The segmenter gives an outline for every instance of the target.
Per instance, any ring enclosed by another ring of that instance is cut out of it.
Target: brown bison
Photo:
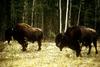
[[[81,56],[81,52],[80,54],[81,50],[81,49],[78,41],[76,40],[74,40],[68,36],[66,36],[64,32],[64,34],[62,33],[60,33],[56,36],[55,41],[56,45],[60,50],[61,52],[63,48],[66,47],[67,47],[75,51],[76,51],[76,56]]]
[[[27,41],[31,41],[32,42],[37,41],[38,42],[38,46],[39,46],[38,50],[41,50],[41,42],[43,38],[43,34],[42,30],[38,28],[34,28],[29,25],[25,23],[17,23],[13,29],[12,32],[14,33],[12,35],[14,39],[18,41],[21,45],[22,46],[22,50],[25,51],[27,47],[28,44]]]
[[[82,26],[80,28],[82,36],[81,34],[81,38],[80,41],[82,44],[82,46],[86,46],[87,47],[88,45],[89,49],[89,50],[87,54],[90,54],[91,48],[92,47],[91,44],[92,42],[94,46],[96,51],[96,54],[98,54],[97,47],[97,34],[95,29],[94,31],[94,29]]]
[[[57,35],[55,40],[56,42],[56,46],[60,48],[60,50],[64,49],[62,48],[66,46],[76,51],[76,55],[78,56],[81,55],[80,51],[81,53],[81,48],[79,44],[82,43],[82,47],[83,45],[87,47],[88,46],[89,46],[89,50],[88,54],[90,54],[91,48],[91,43],[93,43],[95,47],[96,51],[96,55],[98,53],[97,48],[97,38],[96,31],[93,29],[82,26],[77,26],[73,27],[69,27],[65,33],[63,34],[59,34]]]

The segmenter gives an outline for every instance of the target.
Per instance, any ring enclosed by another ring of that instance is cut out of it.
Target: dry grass
[[[100,47],[98,47],[99,54],[97,55],[95,55],[95,50],[93,47],[90,55],[87,55],[87,51],[89,51],[85,49],[87,48],[83,48],[82,50],[82,53],[83,57],[76,57],[76,56],[75,52],[70,49],[66,48],[63,49],[63,51],[60,51],[55,45],[55,43],[51,42],[53,43],[49,42],[43,42],[42,49],[41,51],[37,51],[37,43],[29,43],[29,45],[26,52],[22,52],[21,50],[21,46],[16,42],[12,41],[14,42],[11,42],[11,45],[5,44],[6,46],[0,53],[0,67],[100,67],[100,49],[99,49]],[[1,43],[0,45],[5,45]],[[99,43],[98,44],[99,46]]]

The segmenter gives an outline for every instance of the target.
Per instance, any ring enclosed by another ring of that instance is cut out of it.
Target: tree
[[[62,13],[61,4],[61,0],[59,0],[59,11],[60,15],[59,13],[60,17],[60,30],[59,30],[61,34],[62,30]]]
[[[66,11],[66,15],[65,19],[66,17],[65,22],[65,26],[64,33],[67,29],[68,24],[67,26],[68,23],[68,10],[69,4],[69,0],[67,0],[67,4]]]
[[[4,37],[5,29],[11,26],[12,25],[10,21],[11,21],[11,8],[10,4],[11,6],[10,0],[4,0],[0,1],[0,40],[4,40]]]
[[[34,14],[33,15],[34,11],[34,6],[35,0],[33,0],[32,5],[32,9],[31,20],[31,25],[32,27],[34,22],[33,18]]]
[[[68,27],[75,25],[82,25],[94,28],[96,28],[99,33],[100,19],[100,1],[98,0],[12,0],[6,1],[8,0],[4,0],[0,2],[0,26],[1,24],[0,29],[0,34],[1,40],[4,36],[4,30],[8,27],[15,26],[16,23],[21,22],[25,22],[34,27],[38,27],[43,29],[44,35],[45,37],[51,39],[49,38],[54,38],[56,33],[62,32],[67,30],[67,26]]]
[[[69,7],[69,12],[68,23],[68,27],[71,27],[71,18],[72,6],[72,0],[69,1],[70,6],[69,4],[70,9]]]
[[[80,18],[81,8],[82,2],[80,0],[80,5],[78,15],[77,25],[76,23],[77,27],[79,24]]]

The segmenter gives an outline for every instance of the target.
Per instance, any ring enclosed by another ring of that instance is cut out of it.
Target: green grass
[[[0,49],[4,44],[4,50],[3,48],[0,52],[0,67],[100,67],[100,48],[98,45],[98,49],[99,53],[98,55],[95,55],[95,51],[94,47],[93,47],[90,55],[87,55],[88,50],[85,48],[82,49],[82,56],[84,57],[76,57],[76,56],[75,52],[68,48],[64,48],[63,51],[61,51],[56,47],[54,42],[43,42],[42,45],[42,49],[41,51],[37,51],[38,47],[37,43],[36,42],[34,43],[30,43],[30,41],[26,52],[22,52],[21,49],[21,47],[17,42],[13,41],[12,40],[11,45],[1,43],[0,45]],[[97,44],[99,45],[99,43]]]

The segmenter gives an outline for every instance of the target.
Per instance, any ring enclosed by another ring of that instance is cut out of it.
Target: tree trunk
[[[35,0],[33,0],[32,6],[32,10],[31,21],[31,26],[33,26],[34,22],[33,18],[34,14],[33,16],[34,10],[34,6]]]
[[[4,36],[5,32],[6,28],[10,27],[12,25],[11,22],[11,0],[1,0],[0,3],[0,41],[3,41],[5,36],[5,34]]]
[[[42,29],[44,32],[44,12],[42,10]]]
[[[67,0],[66,12],[66,17],[65,22],[65,26],[64,33],[67,29],[68,23],[68,12],[69,0]]]
[[[70,6],[69,15],[68,26],[69,27],[71,27],[71,14],[72,4],[72,0],[70,0]]]
[[[60,15],[59,13],[60,17],[60,29],[59,31],[61,34],[62,30],[62,13],[61,4],[61,0],[59,0],[59,9],[60,13],[59,11]]]
[[[77,25],[76,23],[77,27],[78,26],[80,21],[80,16],[81,8],[81,4],[82,2],[80,0],[80,5],[78,15]]]
[[[23,22],[29,23],[28,22],[28,12],[29,8],[28,10],[28,4],[27,0],[24,1],[23,10],[24,10],[23,13],[23,17],[22,15]]]
[[[98,23],[97,19],[98,21],[97,14],[97,10],[99,7],[99,0],[95,0],[95,27],[94,27],[96,30],[97,26],[97,21]]]

